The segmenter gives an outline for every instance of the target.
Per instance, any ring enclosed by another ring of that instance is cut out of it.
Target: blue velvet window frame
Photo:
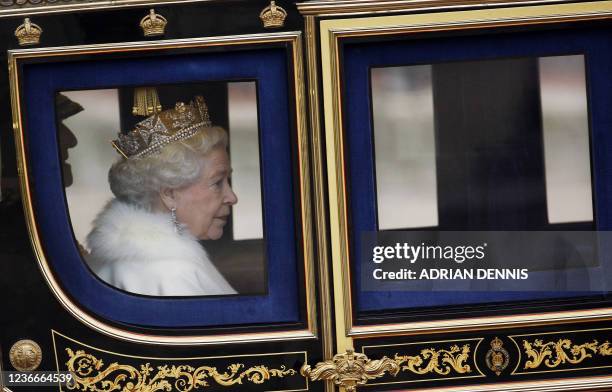
[[[155,57],[91,59],[25,64],[21,68],[22,107],[25,126],[24,132],[35,217],[46,257],[63,289],[82,306],[99,317],[119,323],[150,327],[203,327],[263,323],[293,323],[301,321],[298,264],[302,258],[297,255],[299,231],[296,226],[293,177],[292,136],[294,129],[291,82],[293,69],[287,47],[181,54],[169,54]],[[149,297],[133,295],[114,289],[94,276],[82,260],[73,237],[62,180],[54,103],[56,93],[60,91],[119,87],[123,86],[199,82],[218,80],[228,81],[245,79],[257,81],[263,202],[268,266],[268,294],[256,296],[195,297]]]
[[[536,57],[581,54],[585,56],[591,131],[591,146],[594,202],[594,209],[598,230],[609,230],[612,226],[612,177],[612,132],[612,111],[608,108],[612,98],[612,78],[608,72],[612,67],[612,31],[608,28],[590,28],[491,34],[368,42],[343,42],[341,48],[341,73],[343,77],[342,92],[348,190],[351,254],[356,256],[361,248],[360,232],[377,231],[377,219],[373,121],[371,108],[370,71],[373,67],[410,65],[523,57]],[[599,294],[595,293],[539,292],[473,292],[441,291],[435,292],[361,291],[361,266],[356,257],[352,257],[351,267],[356,311],[360,312],[511,301],[560,298]],[[605,246],[602,263],[603,273],[612,273],[612,255]]]

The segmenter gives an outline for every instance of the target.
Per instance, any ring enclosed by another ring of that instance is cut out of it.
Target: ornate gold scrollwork
[[[609,341],[599,344],[597,340],[579,345],[575,344],[569,339],[561,339],[554,341],[544,343],[543,339],[537,339],[532,343],[523,339],[523,347],[528,358],[530,359],[525,362],[524,369],[534,369],[539,367],[543,364],[549,368],[555,368],[562,364],[577,364],[594,355],[603,356],[612,356],[612,347]]]
[[[262,365],[247,368],[242,364],[231,364],[226,372],[220,373],[215,367],[207,366],[194,367],[189,365],[168,365],[158,366],[154,369],[149,363],[142,364],[139,369],[130,365],[123,365],[115,362],[105,367],[104,361],[82,350],[75,351],[66,348],[69,358],[66,364],[68,369],[73,375],[73,382],[67,385],[68,389],[98,392],[120,391],[125,392],[151,392],[175,390],[181,392],[188,392],[209,386],[212,380],[222,386],[229,386],[242,383],[246,380],[255,384],[261,384],[273,377],[283,377],[296,374],[295,369],[288,369],[284,365],[279,369],[271,369]]]
[[[353,349],[349,349],[345,353],[335,355],[332,360],[317,363],[313,370],[309,364],[303,364],[300,372],[303,376],[308,377],[313,381],[322,380],[331,380],[337,385],[345,388],[347,392],[352,392],[356,391],[357,386],[366,384],[369,380],[381,377],[387,372],[395,376],[399,372],[400,367],[396,361],[385,357],[379,360],[371,360],[365,354],[355,353]]]
[[[451,346],[450,350],[438,349],[430,348],[421,350],[420,354],[415,356],[401,355],[396,354],[394,358],[397,365],[402,366],[401,369],[407,371],[417,374],[422,375],[430,373],[436,373],[442,375],[447,375],[453,370],[460,374],[470,373],[472,370],[470,366],[465,363],[469,358],[470,348],[470,344],[464,344],[461,348],[457,345]]]

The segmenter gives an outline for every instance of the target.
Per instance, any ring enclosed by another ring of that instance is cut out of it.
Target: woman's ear
[[[171,210],[172,208],[176,208],[176,194],[174,189],[170,188],[162,188],[159,192],[160,200],[163,205],[167,210]]]

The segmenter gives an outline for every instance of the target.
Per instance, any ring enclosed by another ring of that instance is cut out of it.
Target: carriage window
[[[95,274],[110,285],[130,293],[158,296],[180,296],[254,294],[265,294],[267,290],[262,213],[258,139],[259,135],[257,109],[256,82],[210,82],[186,85],[162,85],[153,87],[65,91],[58,94],[58,99],[75,110],[69,118],[58,118],[59,151],[69,213],[75,237],[84,259]],[[147,284],[141,274],[131,273],[137,270],[153,273],[156,268],[161,272],[153,278],[157,283]],[[209,127],[189,137],[180,136],[194,129],[202,129],[202,123]],[[157,143],[162,145],[157,151],[146,150]],[[147,266],[144,270],[136,264],[147,261]],[[172,268],[163,267],[171,259]],[[127,137],[133,129],[136,138]],[[160,244],[154,238],[166,238]],[[159,120],[166,128],[154,124]],[[117,138],[120,131],[126,139]],[[172,142],[178,138],[185,143]],[[152,111],[162,111],[154,116]]]
[[[593,229],[593,210],[588,119],[584,55],[550,57],[509,59],[379,68],[372,68],[371,76],[379,230],[436,227],[442,230],[545,230],[552,225],[562,225],[566,229]]]

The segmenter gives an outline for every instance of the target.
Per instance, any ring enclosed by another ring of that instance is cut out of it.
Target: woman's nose
[[[238,200],[237,196],[236,195],[230,185],[227,187],[226,198],[226,203],[232,205],[236,204]]]

